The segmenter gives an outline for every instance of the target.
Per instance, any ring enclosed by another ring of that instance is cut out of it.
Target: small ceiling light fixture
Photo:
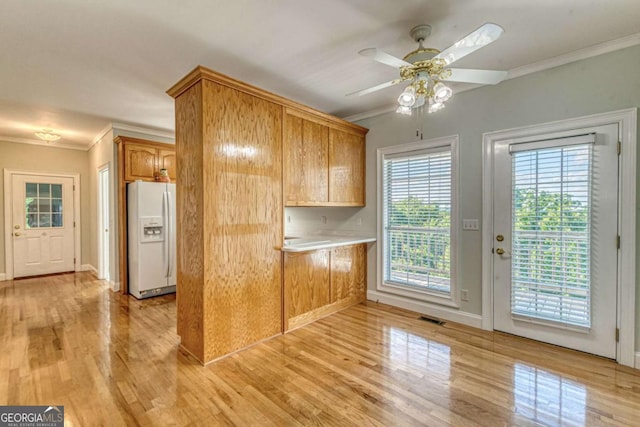
[[[35,133],[36,137],[48,143],[54,142],[59,140],[60,138],[61,140],[61,135],[55,133],[50,129],[42,129],[42,131],[38,132]]]

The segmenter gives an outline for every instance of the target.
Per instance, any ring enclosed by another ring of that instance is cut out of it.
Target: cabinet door
[[[162,149],[158,151],[158,161],[159,165],[158,169],[167,169],[170,178],[172,182],[175,182],[177,174],[176,171],[176,154],[175,150]]]
[[[333,248],[331,252],[330,278],[331,282],[331,302],[333,303],[348,300],[355,302],[363,301],[366,297],[366,244],[359,244],[357,245],[345,246]]]
[[[284,286],[285,308],[285,330],[304,324],[314,318],[303,316],[330,303],[329,267],[330,250],[317,250],[317,251],[298,253],[285,253],[284,260]]]
[[[332,128],[329,132],[329,203],[350,206],[365,206],[365,136]]]
[[[157,149],[134,144],[126,144],[124,147],[124,164],[125,180],[128,181],[142,180],[147,181],[155,181],[155,176],[159,168],[157,166]]]
[[[327,126],[290,114],[286,114],[284,122],[284,186],[285,204],[289,206],[321,205],[326,203],[329,197],[328,180],[328,146],[329,130]]]

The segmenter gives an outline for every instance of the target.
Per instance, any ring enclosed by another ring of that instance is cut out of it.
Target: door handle
[[[20,232],[16,232],[15,231],[14,236],[19,237],[17,236],[21,236],[21,233]]]
[[[505,252],[506,251],[502,248],[497,248],[495,252],[499,255],[503,255]]]

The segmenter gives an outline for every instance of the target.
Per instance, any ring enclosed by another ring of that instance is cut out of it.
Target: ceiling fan
[[[499,38],[504,31],[498,24],[486,23],[458,41],[442,52],[434,48],[425,48],[422,43],[431,33],[431,27],[427,25],[420,25],[411,29],[410,35],[419,45],[417,49],[408,53],[402,60],[376,48],[369,48],[358,51],[360,55],[371,58],[376,61],[399,69],[400,78],[346,95],[362,96],[406,81],[410,82],[398,98],[398,113],[411,115],[413,109],[428,104],[428,112],[431,113],[444,108],[444,103],[452,96],[452,90],[443,83],[443,81],[463,82],[481,84],[497,84],[507,76],[507,71],[448,68],[450,64],[493,42]]]

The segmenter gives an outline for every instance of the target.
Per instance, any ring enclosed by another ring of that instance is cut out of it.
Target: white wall
[[[417,128],[422,126],[424,139],[458,134],[460,138],[459,150],[460,160],[460,189],[459,222],[463,218],[482,218],[482,133],[640,106],[640,45],[626,49],[506,81],[496,86],[488,86],[454,95],[443,111],[430,115],[426,114],[421,123],[414,118],[390,113],[359,121],[360,124],[370,129],[367,139],[367,205],[360,214],[365,221],[366,234],[376,232],[376,150],[382,147],[415,141]],[[469,302],[461,302],[460,311],[481,316],[481,231],[460,231],[460,258],[461,272],[459,289],[468,289]],[[369,251],[368,266],[368,281],[370,290],[376,286],[376,247]],[[638,291],[636,321],[636,348],[640,349],[640,291]]]
[[[90,262],[90,250],[91,246],[89,228],[90,207],[89,200],[90,189],[87,151],[59,148],[52,146],[25,144],[0,141],[0,273],[5,273],[4,210],[4,187],[2,169],[12,169],[36,172],[46,172],[68,174],[80,173],[80,204],[81,226],[81,241],[82,251],[80,255],[80,265]]]

